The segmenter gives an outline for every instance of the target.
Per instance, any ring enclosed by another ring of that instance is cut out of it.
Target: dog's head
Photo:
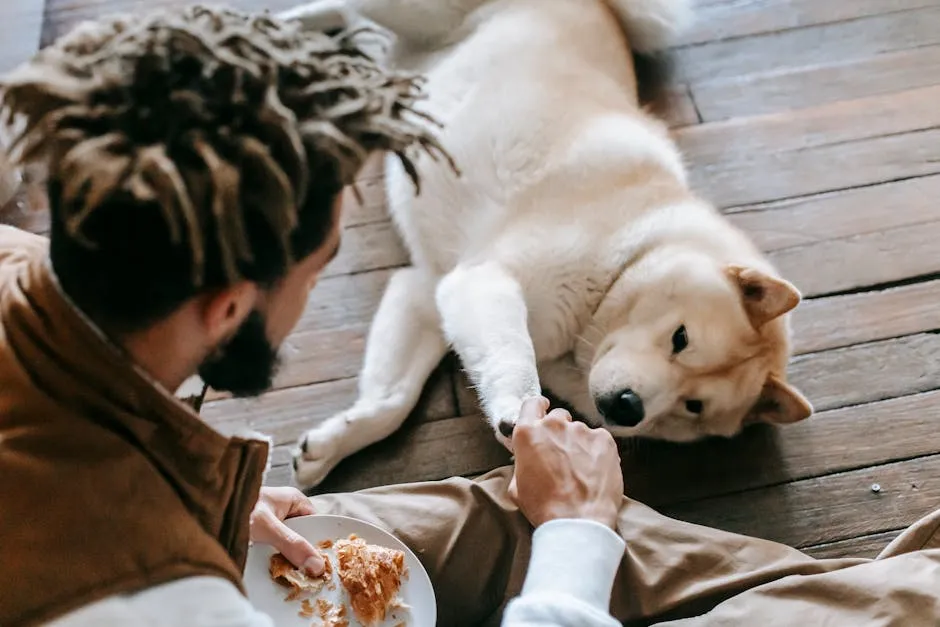
[[[679,255],[657,261],[622,279],[611,303],[604,302],[604,322],[594,344],[589,377],[590,394],[607,427],[617,435],[650,437],[674,441],[689,441],[711,435],[732,436],[750,422],[791,423],[804,419],[813,412],[809,402],[783,379],[789,352],[786,314],[800,302],[800,294],[791,284],[757,268],[718,265],[713,260]]]

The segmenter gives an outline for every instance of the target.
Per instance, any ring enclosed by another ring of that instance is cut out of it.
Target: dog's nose
[[[644,406],[641,398],[632,389],[626,389],[603,397],[597,403],[599,412],[608,420],[621,426],[634,427],[642,421],[645,415]]]

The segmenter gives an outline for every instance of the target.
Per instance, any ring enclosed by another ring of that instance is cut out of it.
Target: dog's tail
[[[663,50],[674,44],[679,35],[691,24],[693,15],[692,0],[606,0],[610,7],[618,16],[627,35],[631,47],[637,52],[644,54],[652,54]]]

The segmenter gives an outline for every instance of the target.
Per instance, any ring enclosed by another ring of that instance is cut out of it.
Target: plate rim
[[[430,594],[432,617],[436,625],[438,617],[436,592],[429,573],[424,565],[415,553],[405,542],[389,531],[371,522],[349,516],[333,514],[308,514],[310,515],[295,516],[281,521],[294,531],[303,536],[292,524],[301,520],[318,519],[326,522],[331,520],[337,522],[351,521],[357,524],[366,526],[383,535],[391,538],[400,545],[400,549],[408,556],[411,556],[420,568],[423,578],[427,581]],[[249,546],[249,552],[253,547],[264,546],[277,552],[276,548],[269,544],[256,542]]]

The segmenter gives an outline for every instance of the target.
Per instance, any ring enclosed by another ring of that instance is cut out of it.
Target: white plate
[[[344,539],[354,534],[371,544],[400,550],[404,553],[408,576],[403,580],[400,596],[408,608],[393,610],[381,627],[393,627],[403,622],[408,627],[433,627],[436,623],[436,602],[429,576],[415,555],[399,540],[387,532],[368,523],[347,517],[327,515],[316,515],[287,519],[286,524],[316,546],[320,541]],[[247,558],[244,580],[249,599],[255,607],[269,615],[278,627],[309,627],[320,624],[316,612],[313,619],[300,617],[301,601],[285,602],[287,590],[272,580],[269,574],[269,560],[275,549],[267,545],[255,544],[250,548]],[[336,576],[334,560],[333,591],[326,585],[315,598],[323,598],[338,607],[338,603],[346,603],[348,610],[347,616],[351,627],[360,625],[348,605],[348,598]],[[332,557],[332,551],[326,551]]]

